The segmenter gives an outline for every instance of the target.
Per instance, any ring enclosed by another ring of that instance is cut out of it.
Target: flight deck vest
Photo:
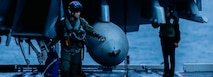
[[[174,37],[175,37],[174,23],[175,22],[173,18],[169,18],[167,19],[166,20],[166,24],[162,24],[160,27],[160,36]]]
[[[64,34],[65,38],[65,45],[68,47],[74,46],[83,47],[85,38],[86,36],[86,31],[84,30],[82,25],[81,22],[80,18],[79,18],[73,22],[70,22],[68,18],[66,18],[65,21],[65,30]]]

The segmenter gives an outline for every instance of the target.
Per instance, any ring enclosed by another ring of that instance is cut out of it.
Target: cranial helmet
[[[71,1],[69,4],[68,9],[69,11],[74,12],[82,11],[83,7],[81,3],[78,1]]]

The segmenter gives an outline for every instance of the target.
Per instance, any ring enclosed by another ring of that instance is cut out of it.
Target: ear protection
[[[68,6],[68,10],[67,8],[69,14],[72,15],[73,15],[73,13],[70,9],[70,6]]]

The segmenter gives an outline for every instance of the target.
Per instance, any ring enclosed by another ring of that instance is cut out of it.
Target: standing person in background
[[[164,72],[163,77],[172,77],[174,76],[175,66],[175,48],[179,47],[178,46],[179,40],[180,42],[180,37],[179,22],[178,18],[173,14],[173,10],[169,7],[166,7],[165,9],[166,23],[164,24],[157,24],[159,23],[152,22],[152,26],[155,28],[158,28],[160,25],[160,30],[159,35],[161,42],[162,49],[164,61]]]

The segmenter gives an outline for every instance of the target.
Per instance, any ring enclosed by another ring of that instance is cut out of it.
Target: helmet
[[[69,3],[68,10],[70,10],[72,12],[77,12],[82,10],[83,8],[82,4],[78,1],[72,1]]]

